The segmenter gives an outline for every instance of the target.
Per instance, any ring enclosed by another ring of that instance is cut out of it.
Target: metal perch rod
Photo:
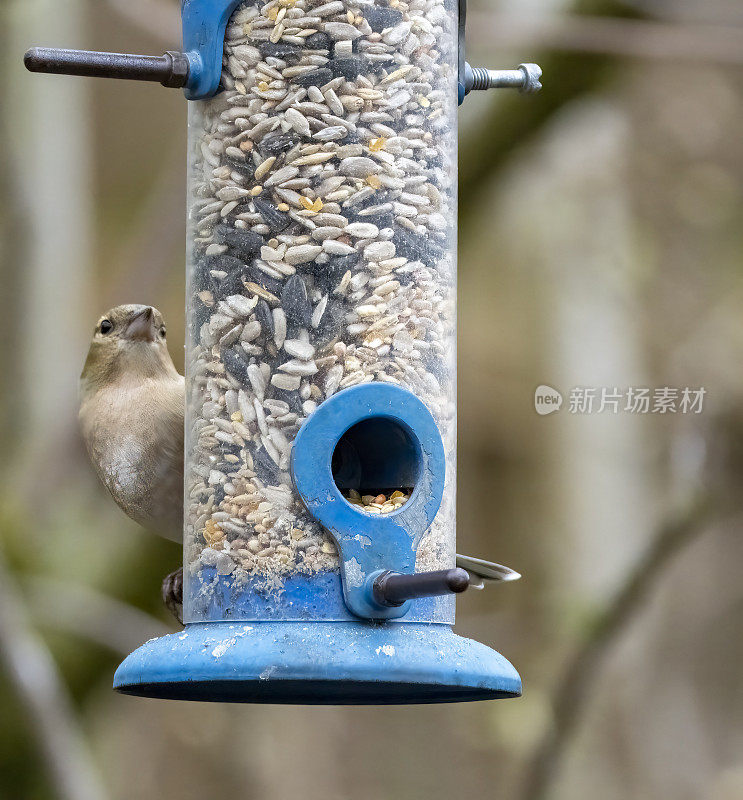
[[[158,82],[167,87],[182,88],[188,80],[189,64],[187,57],[182,53],[168,51],[161,56],[140,55],[37,47],[27,51],[24,57],[24,63],[27,69],[32,72],[123,79]]]
[[[466,590],[469,584],[469,575],[463,568],[452,569],[414,574],[402,574],[390,572],[385,572],[376,579],[373,588],[374,598],[381,606],[392,607],[402,605],[405,601],[425,597],[443,595],[453,593],[460,593]]]

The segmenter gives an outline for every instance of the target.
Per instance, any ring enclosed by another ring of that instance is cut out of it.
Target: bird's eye
[[[100,324],[100,332],[105,335],[111,332],[114,326],[112,322],[108,319],[104,319]]]
[[[166,330],[165,326],[162,326],[160,329],[159,333],[162,339],[165,339],[166,337]]]

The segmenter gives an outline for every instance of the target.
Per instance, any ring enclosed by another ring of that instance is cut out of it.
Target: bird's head
[[[100,389],[114,381],[126,379],[136,382],[149,378],[176,377],[177,373],[167,348],[165,326],[161,313],[152,306],[130,304],[118,306],[109,310],[97,321],[81,378],[82,391]]]

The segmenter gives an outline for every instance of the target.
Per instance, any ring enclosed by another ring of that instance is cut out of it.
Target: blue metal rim
[[[232,575],[219,575],[215,567],[205,567],[195,574],[186,571],[185,598],[184,606],[185,622],[252,622],[285,621],[308,622],[320,621],[333,622],[358,620],[345,604],[341,576],[335,572],[320,572],[313,575],[293,575],[284,577],[281,591],[266,586],[266,580],[253,576],[235,581]],[[403,618],[391,619],[389,623],[429,622],[454,624],[455,595],[444,596],[420,598],[411,602],[410,609]]]
[[[114,675],[114,689],[124,694],[165,699],[273,704],[342,705],[376,705],[454,702],[515,697],[521,694],[521,679],[511,664],[498,653],[484,645],[455,635],[448,626],[426,624],[390,625],[383,623],[346,622],[326,623],[235,623],[189,624],[184,631],[147,642],[125,659]]]

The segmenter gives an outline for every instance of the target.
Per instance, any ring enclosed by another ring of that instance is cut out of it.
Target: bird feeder
[[[493,649],[453,634],[455,594],[467,588],[469,575],[455,565],[457,105],[469,90],[505,86],[536,91],[540,72],[533,64],[502,72],[471,68],[464,60],[464,9],[444,0],[257,0],[182,0],[183,50],[158,57],[37,49],[27,52],[26,65],[35,71],[160,81],[164,86],[184,88],[189,104],[185,506],[184,511],[184,631],[150,641],[127,658],[115,673],[114,688],[123,693],[162,698],[283,703],[410,703],[485,699],[520,695],[522,682],[513,667]]]

